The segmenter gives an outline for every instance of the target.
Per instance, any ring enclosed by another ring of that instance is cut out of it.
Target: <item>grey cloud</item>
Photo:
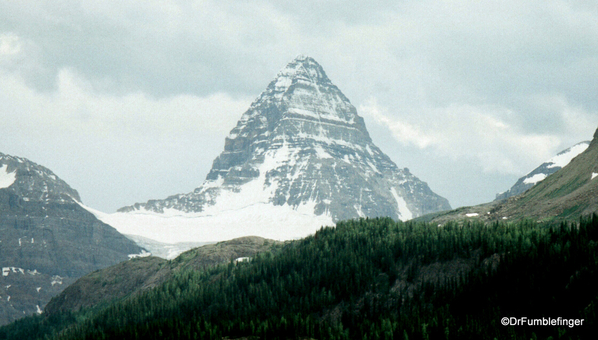
[[[16,74],[28,80],[29,86],[47,94],[57,92],[59,73],[66,69],[83,78],[91,96],[107,95],[117,101],[130,94],[142,93],[150,99],[171,98],[181,94],[202,97],[224,92],[233,99],[256,97],[284,64],[298,54],[308,54],[320,62],[329,76],[358,108],[374,97],[390,118],[419,128],[424,134],[431,134],[449,107],[492,108],[485,114],[513,127],[514,134],[551,136],[561,141],[553,152],[592,136],[598,117],[598,7],[595,1],[506,1],[494,2],[466,1],[450,2],[428,1],[291,1],[265,0],[248,2],[236,1],[5,1],[0,4],[0,34],[12,34],[19,39],[21,50],[15,55],[0,55],[0,78],[5,74]],[[380,138],[382,148],[401,166],[408,166],[446,196],[455,189],[443,183],[443,175],[427,169],[440,156],[443,167],[466,168],[445,149],[443,155],[428,147],[405,146],[393,139],[387,128],[370,119],[368,125],[374,139]],[[487,187],[511,186],[510,177],[489,178],[478,164],[464,171],[476,183],[488,182]],[[209,165],[215,151],[194,157]],[[534,167],[520,157],[514,161],[519,168]],[[154,146],[158,152],[173,158],[172,149]],[[467,198],[457,198],[450,203],[457,206]],[[219,146],[225,138],[214,136]],[[450,183],[463,183],[467,180],[454,180]],[[113,155],[115,160],[127,155]],[[88,162],[101,166],[95,159]]]
[[[116,5],[112,12],[105,8],[86,8],[86,2],[64,1],[61,6],[48,3],[32,2],[27,6],[18,6],[6,3],[0,7],[0,30],[13,33],[30,43],[37,53],[27,55],[38,67],[34,68],[21,64],[19,69],[39,90],[54,90],[56,75],[61,68],[71,68],[89,78],[98,90],[120,93],[143,91],[156,96],[164,96],[182,93],[207,94],[222,91],[243,93],[254,89],[251,78],[263,77],[265,66],[269,64],[264,58],[257,57],[252,45],[261,43],[260,39],[247,43],[243,36],[268,36],[269,22],[260,21],[266,14],[257,15],[255,24],[250,17],[238,22],[241,14],[227,18],[211,17],[211,13],[203,13],[201,8],[176,7],[175,13],[169,15],[160,12],[161,8],[140,3],[141,8],[128,8]]]
[[[504,101],[524,97],[547,91],[562,93],[575,102],[586,102],[595,106],[596,78],[598,59],[598,16],[591,8],[550,5],[545,2],[502,2],[493,6],[476,2],[465,2],[459,6],[427,1],[398,3],[383,1],[374,2],[268,1],[240,5],[229,2],[174,2],[165,10],[150,2],[133,7],[122,5],[92,5],[88,2],[66,2],[61,6],[32,2],[30,6],[4,5],[1,29],[15,33],[32,42],[37,67],[27,71],[41,89],[51,85],[59,69],[65,67],[73,68],[93,81],[98,90],[122,93],[140,90],[156,96],[166,96],[181,93],[207,94],[222,91],[240,94],[256,93],[272,76],[272,72],[298,53],[321,52],[331,60],[327,68],[338,67],[340,72],[360,72],[361,82],[373,75],[371,92],[389,91],[400,97],[403,90],[410,101],[415,97],[408,90],[415,82],[420,84],[413,91],[425,92],[427,104],[440,106],[457,101],[483,100],[515,105]],[[360,52],[356,59],[364,63],[386,53],[392,58],[388,66],[383,61],[370,65],[336,65],[333,59]],[[376,34],[383,35],[383,40],[377,44],[363,40],[376,39]],[[338,39],[353,47],[333,44]],[[387,79],[379,76],[386,72],[392,73]]]

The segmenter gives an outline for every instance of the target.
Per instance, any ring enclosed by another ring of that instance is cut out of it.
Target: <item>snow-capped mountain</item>
[[[103,223],[80,206],[78,193],[48,169],[23,158],[7,155],[0,153],[0,265],[2,272],[0,279],[0,324],[5,324],[23,316],[41,312],[48,301],[76,279],[94,270],[106,267],[127,259],[129,254],[136,254],[142,251],[137,245],[120,234],[113,228]]]
[[[321,66],[312,57],[300,56],[290,62],[255,100],[226,138],[224,151],[216,158],[205,182],[191,193],[174,195],[162,200],[152,200],[119,209],[120,213],[176,217],[196,217],[192,223],[188,219],[182,222],[201,226],[202,241],[214,241],[248,235],[255,235],[276,239],[304,236],[317,230],[320,226],[340,220],[362,217],[387,216],[397,219],[406,220],[431,212],[450,209],[448,201],[431,191],[427,184],[410,173],[408,169],[401,169],[372,142],[362,118],[347,98],[329,79]],[[117,215],[104,220],[118,228],[131,219]],[[146,227],[144,236],[152,238]],[[153,225],[149,217],[144,225]]]
[[[522,193],[529,189],[550,175],[556,172],[568,164],[574,158],[588,148],[590,141],[583,141],[575,145],[560,152],[555,156],[543,163],[535,169],[519,179],[510,189],[502,193],[496,195],[496,201],[502,200]]]

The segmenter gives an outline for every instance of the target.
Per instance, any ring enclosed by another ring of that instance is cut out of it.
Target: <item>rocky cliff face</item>
[[[175,195],[162,200],[153,200],[120,209],[121,212],[171,212],[198,213],[211,216],[257,204],[283,206],[308,215],[329,216],[332,221],[361,217],[388,216],[397,219],[406,220],[431,212],[450,209],[448,201],[434,193],[427,185],[405,169],[401,169],[373,143],[363,121],[352,104],[326,75],[322,67],[311,57],[299,56],[286,66],[251,105],[225,139],[225,149],[215,160],[205,182],[191,193]]]
[[[77,278],[99,268],[103,268],[128,259],[128,255],[141,252],[140,248],[120,234],[113,228],[101,222],[79,205],[80,198],[77,192],[48,169],[23,158],[0,154],[0,265],[2,272],[0,279],[0,324],[5,324],[23,316],[41,312],[47,302]]]

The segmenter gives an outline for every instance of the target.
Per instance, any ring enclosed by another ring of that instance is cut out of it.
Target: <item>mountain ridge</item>
[[[560,152],[524,176],[518,179],[518,181],[508,190],[502,193],[497,194],[495,201],[502,200],[522,193],[529,189],[539,182],[568,164],[571,160],[585,150],[589,145],[591,141],[582,141]]]
[[[0,265],[2,272],[0,279],[0,324],[4,324],[33,313],[41,313],[46,303],[74,280],[94,270],[105,267],[127,259],[129,254],[141,253],[141,248],[120,234],[113,228],[101,222],[79,205],[80,199],[78,192],[50,170],[27,159],[0,153]]]
[[[509,221],[527,218],[550,223],[576,220],[582,217],[598,212],[598,155],[598,128],[586,149],[575,157],[564,167],[544,179],[522,194],[503,200],[483,204],[471,207],[465,207],[421,217],[417,220],[438,222],[440,224],[456,220],[479,219],[486,221],[509,220]]]

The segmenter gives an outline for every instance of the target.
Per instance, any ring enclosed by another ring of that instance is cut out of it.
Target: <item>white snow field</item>
[[[163,244],[164,250],[155,249],[149,249],[154,255],[170,259],[189,249],[193,248],[193,244],[205,244],[228,240],[245,236],[258,236],[270,239],[281,240],[289,240],[302,238],[314,233],[323,226],[330,226],[334,225],[331,218],[325,215],[313,216],[313,208],[306,205],[300,206],[296,210],[287,205],[281,206],[275,206],[269,203],[257,203],[235,210],[222,211],[216,215],[204,215],[200,213],[186,213],[175,210],[167,211],[163,214],[142,210],[126,213],[105,213],[83,206],[103,222],[113,227],[123,234],[128,236],[142,246],[151,244],[152,240]],[[140,237],[145,238],[148,242],[140,242]]]

